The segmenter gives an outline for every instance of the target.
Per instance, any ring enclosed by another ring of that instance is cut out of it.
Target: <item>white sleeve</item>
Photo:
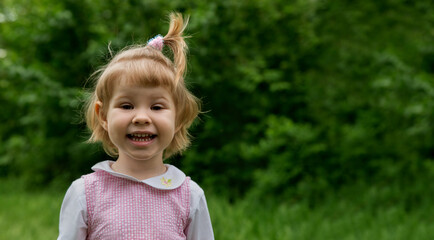
[[[73,182],[67,191],[63,201],[60,213],[59,226],[59,233],[58,240],[85,240],[87,236],[87,215],[86,200],[85,193],[84,180],[80,178]]]
[[[190,222],[187,231],[187,240],[214,240],[214,236],[210,217],[204,192],[195,182],[191,180],[190,183],[191,198],[190,199],[190,218],[189,216]]]

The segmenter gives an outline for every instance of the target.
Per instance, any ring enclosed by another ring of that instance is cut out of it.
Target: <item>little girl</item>
[[[182,35],[187,23],[180,14],[171,14],[169,31],[165,37],[160,35],[148,41],[147,46],[135,46],[119,53],[104,67],[96,73],[95,89],[88,102],[86,116],[87,123],[92,133],[90,142],[100,141],[108,154],[117,158],[116,162],[110,161],[101,162],[92,167],[93,173],[86,175],[72,183],[65,196],[60,213],[59,239],[158,239],[162,240],[183,239],[194,239],[203,240],[214,239],[211,223],[203,190],[180,170],[173,166],[163,163],[163,159],[183,151],[190,143],[187,130],[199,112],[198,99],[187,90],[183,77],[186,67],[186,55],[187,47]],[[173,51],[173,62],[162,54],[164,44]]]

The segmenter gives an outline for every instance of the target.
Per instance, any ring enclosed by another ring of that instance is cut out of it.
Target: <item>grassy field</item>
[[[313,208],[302,202],[295,203],[270,201],[266,203],[244,200],[231,205],[227,200],[212,195],[208,195],[208,202],[212,218],[216,239],[238,240],[267,239],[310,239],[371,240],[375,239],[394,240],[407,240],[411,239],[422,240],[434,239],[434,222],[431,204],[426,201],[421,201],[419,206],[410,207],[398,199],[386,198],[391,189],[366,189],[352,190],[360,194],[354,195],[350,192],[345,193],[346,197],[335,196],[324,200],[317,206]],[[48,190],[34,192],[24,191],[19,187],[11,187],[11,181],[0,182],[0,239],[55,239],[57,235],[58,215],[64,192],[60,191]]]

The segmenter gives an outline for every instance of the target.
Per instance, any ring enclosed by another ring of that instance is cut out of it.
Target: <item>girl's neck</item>
[[[143,161],[127,160],[119,159],[111,165],[112,170],[116,172],[130,176],[140,180],[144,180],[150,178],[164,174],[167,170],[167,167],[161,162]]]

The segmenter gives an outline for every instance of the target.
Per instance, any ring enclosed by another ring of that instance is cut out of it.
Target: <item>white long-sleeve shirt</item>
[[[84,181],[81,177],[73,182],[67,191],[61,207],[59,227],[59,233],[58,240],[82,240],[86,239],[87,233],[87,211]],[[214,238],[211,222],[204,192],[192,179],[190,182],[190,212],[189,216],[190,222],[187,232],[187,240],[213,240]],[[173,165],[166,164],[167,170],[163,175],[158,176],[143,180],[139,180],[133,177],[113,171],[111,167],[112,161],[105,161],[99,163],[92,167],[92,170],[102,170],[114,176],[128,179],[144,183],[158,189],[164,189],[168,190],[177,188],[183,183],[186,177],[184,173]],[[171,179],[170,186],[164,183],[161,179]]]

